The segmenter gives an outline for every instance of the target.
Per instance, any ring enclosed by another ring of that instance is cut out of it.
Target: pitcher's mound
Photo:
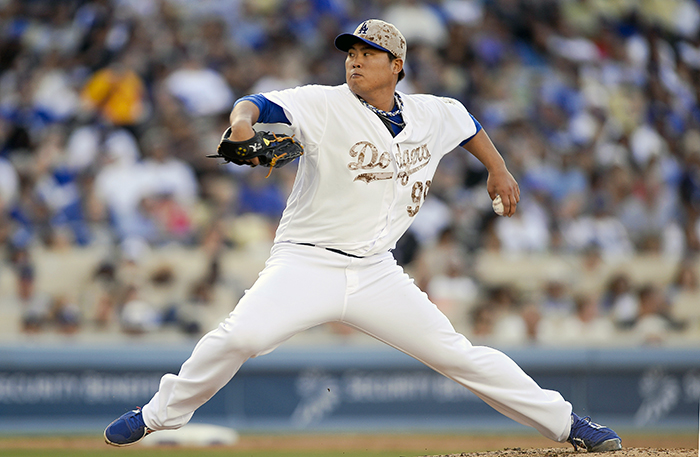
[[[587,456],[594,457],[698,457],[698,449],[666,449],[644,448],[624,448],[620,450],[606,453],[589,453],[582,451],[577,452],[572,449],[562,448],[549,448],[533,449],[507,448],[502,450],[485,452],[466,453],[434,456],[422,456],[425,457],[572,457],[576,456],[581,457]]]

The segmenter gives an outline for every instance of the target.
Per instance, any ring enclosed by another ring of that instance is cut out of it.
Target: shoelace
[[[592,421],[591,416],[580,417],[578,424],[574,424],[572,424],[572,428],[571,435],[578,435],[579,430],[589,425]],[[576,437],[569,440],[574,447],[574,451],[578,451],[577,443],[586,450],[587,448],[585,442],[582,438]],[[574,425],[576,425],[575,429]]]
[[[134,415],[126,419],[128,425],[131,430],[134,431],[145,426],[145,424],[142,419],[140,421],[138,417],[137,418],[138,414],[134,414]]]
[[[578,448],[577,443],[583,447],[585,448],[585,444],[582,439],[576,438],[574,438],[570,440],[570,441],[573,446],[575,451],[578,451]]]

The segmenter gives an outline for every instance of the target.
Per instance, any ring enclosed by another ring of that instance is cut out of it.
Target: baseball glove
[[[288,136],[279,136],[274,133],[265,131],[259,131],[250,139],[243,141],[233,141],[229,139],[231,132],[230,126],[223,135],[217,149],[217,153],[206,156],[212,158],[223,158],[225,163],[232,162],[238,165],[250,165],[249,160],[257,157],[261,165],[270,167],[269,177],[273,167],[280,168],[303,154],[303,145],[292,137]]]

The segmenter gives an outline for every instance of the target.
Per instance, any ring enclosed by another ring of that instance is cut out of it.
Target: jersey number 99
[[[410,217],[414,217],[418,212],[422,203],[426,198],[430,188],[431,180],[428,180],[424,182],[418,181],[415,182],[412,188],[411,195],[412,200],[415,206],[407,206],[407,212]]]

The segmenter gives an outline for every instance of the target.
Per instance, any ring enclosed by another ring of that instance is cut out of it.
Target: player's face
[[[362,42],[358,42],[351,47],[348,51],[345,63],[346,75],[346,80],[351,90],[358,95],[363,96],[378,90],[383,90],[390,89],[392,94],[397,81],[397,76],[401,69],[402,63],[401,59],[390,60],[387,52],[372,47]]]

